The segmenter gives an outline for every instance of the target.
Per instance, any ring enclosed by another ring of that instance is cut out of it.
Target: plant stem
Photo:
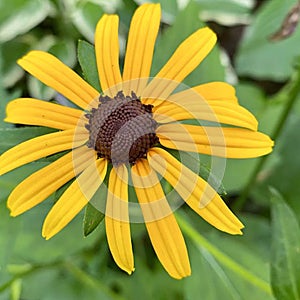
[[[276,142],[281,133],[292,109],[294,104],[296,101],[300,91],[300,67],[298,71],[297,69],[296,78],[289,84],[288,88],[284,88],[283,93],[288,97],[287,102],[284,108],[277,124],[272,134],[271,135],[272,139]],[[257,178],[258,175],[263,168],[269,156],[266,155],[259,159],[255,168],[247,184],[239,198],[237,202],[233,206],[235,210],[241,210],[245,203]]]
[[[269,283],[258,277],[233,260],[228,256],[222,252],[201,235],[182,217],[177,214],[176,217],[179,224],[181,228],[191,239],[196,245],[207,250],[223,265],[227,267],[237,274],[242,278],[263,291],[268,295],[272,295],[272,291]]]

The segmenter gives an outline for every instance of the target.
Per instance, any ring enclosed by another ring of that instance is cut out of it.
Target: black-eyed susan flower
[[[11,101],[7,107],[6,122],[51,127],[58,131],[25,141],[4,153],[0,159],[0,175],[20,166],[47,156],[64,151],[69,151],[53,162],[29,176],[12,191],[7,202],[12,216],[17,216],[37,205],[69,181],[75,179],[54,205],[47,216],[43,226],[42,235],[47,239],[51,238],[66,226],[92,198],[107,176],[108,190],[105,211],[105,222],[107,239],[113,257],[118,266],[130,274],[134,269],[134,263],[130,231],[128,184],[133,185],[154,250],[165,269],[173,278],[181,278],[190,275],[190,264],[184,239],[166,197],[160,181],[162,176],[193,210],[218,229],[231,234],[241,234],[242,224],[208,183],[169,153],[168,149],[200,153],[228,158],[248,158],[264,155],[272,151],[273,143],[269,137],[257,131],[257,122],[253,115],[238,104],[233,87],[225,83],[212,82],[177,92],[175,90],[181,81],[196,68],[212,49],[216,41],[216,35],[208,28],[200,29],[184,40],[167,62],[153,79],[149,79],[155,41],[159,30],[161,10],[159,4],[144,4],[137,9],[132,18],[122,75],[119,66],[118,15],[104,15],[97,24],[95,36],[95,52],[102,93],[95,89],[55,57],[42,51],[32,51],[18,61],[21,67],[74,103],[79,108],[72,108],[31,98],[21,98]],[[190,119],[209,121],[205,126],[195,122],[183,122]]]

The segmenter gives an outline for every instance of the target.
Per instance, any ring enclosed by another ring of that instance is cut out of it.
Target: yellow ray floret
[[[160,24],[161,10],[159,4],[146,4],[139,7],[136,11],[131,21],[127,44],[123,73],[123,81],[131,80],[125,86],[123,90],[126,95],[129,95],[131,91],[134,91],[139,96],[147,83],[147,80],[143,80],[143,78],[149,78],[154,48],[154,47]]]
[[[8,208],[11,210],[11,215],[16,216],[30,209],[43,201],[67,182],[76,176],[75,171],[79,173],[85,169],[90,164],[94,161],[94,153],[86,150],[86,147],[81,147],[63,156],[47,166],[29,176],[16,187],[9,196],[7,203]],[[77,168],[74,171],[74,163],[76,163]],[[76,161],[74,161],[73,154],[76,155]]]
[[[71,149],[73,145],[73,141],[74,135],[75,130],[67,130],[65,131],[52,133],[48,134],[38,137],[32,139],[24,142],[10,149],[0,156],[0,175],[8,172],[18,167],[28,163],[53,154],[63,151]]]
[[[18,64],[24,69],[42,82],[60,93],[80,107],[85,109],[91,101],[99,95],[99,92],[82,79],[81,77],[51,54],[41,51],[35,51],[30,52],[22,58],[18,60]]]
[[[118,91],[123,88],[115,86],[122,81],[119,64],[119,52],[118,29],[119,19],[117,15],[103,15],[98,23],[96,28],[95,39],[95,48],[97,65],[101,88],[104,93],[110,96],[115,96]]]
[[[90,164],[74,182],[68,188],[52,208],[48,214],[45,220],[42,231],[42,235],[47,239],[49,239],[64,228],[82,209],[88,202],[93,196],[99,187],[102,183],[106,174],[107,166],[107,161],[104,159],[98,159],[94,164]]]
[[[132,178],[135,189],[142,211],[145,221],[147,230],[154,249],[160,261],[169,274],[177,280],[190,275],[191,271],[189,261],[186,245],[179,227],[166,199],[164,193],[156,175],[149,165],[148,161],[142,158],[136,165],[132,167]]]
[[[128,172],[124,164],[111,170],[109,180],[105,219],[106,233],[110,250],[114,259],[118,266],[129,274],[131,274],[134,270],[134,266],[133,255],[130,232],[128,205]]]
[[[237,218],[229,209],[217,193],[211,186],[196,174],[182,164],[170,154],[164,150],[159,148],[152,148],[148,154],[149,160],[151,167],[163,176],[173,187],[189,206],[209,223],[222,231],[233,234],[241,234],[242,224]]]
[[[64,130],[68,129],[72,129],[76,127],[79,119],[83,112],[80,110],[47,102],[42,100],[35,99],[29,98],[20,98],[9,102],[6,108],[6,115],[5,121],[10,123],[32,125],[43,126],[58,129]]]
[[[193,119],[208,121],[241,127],[256,131],[257,129],[258,123],[255,117],[246,109],[236,103],[231,102],[212,100],[214,101],[207,101],[200,98],[201,96],[193,93],[191,90],[183,93],[173,95],[166,100],[160,105],[158,107],[154,107],[154,117],[157,122],[162,123]]]
[[[156,99],[166,99],[183,79],[193,71],[208,54],[216,43],[216,35],[208,28],[202,28],[195,32],[184,41],[181,44],[176,50],[172,56],[161,70],[155,77],[141,94],[144,103],[149,104],[153,104]]]
[[[210,82],[208,83],[199,85],[191,88],[192,90],[202,96],[206,100],[211,102],[215,100],[218,101],[224,101],[228,102],[237,103],[238,101],[237,96],[236,98],[235,88],[229,84],[224,82]]]
[[[217,127],[201,126],[173,123],[159,126],[157,130],[157,134],[162,145],[169,148],[186,151],[195,152],[211,155],[230,158],[251,158],[261,156],[271,152],[274,143],[268,136],[262,133],[240,128],[231,128]]]

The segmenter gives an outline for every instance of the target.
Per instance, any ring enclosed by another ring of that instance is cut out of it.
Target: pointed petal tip
[[[15,217],[19,215],[14,211],[11,210],[10,215],[11,217]]]
[[[15,207],[12,202],[10,198],[8,198],[6,205],[10,212],[10,216],[12,217],[16,217],[22,213],[23,211],[18,210],[18,207]]]
[[[51,233],[48,229],[47,231],[44,225],[43,227],[42,232],[42,237],[47,241],[52,238],[55,234]]]
[[[129,274],[127,275],[132,275],[132,274],[135,270],[135,269],[133,266],[129,268],[124,268],[124,272],[125,271]]]

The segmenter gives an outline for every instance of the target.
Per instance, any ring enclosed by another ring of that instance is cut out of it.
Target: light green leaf
[[[0,1],[0,42],[8,41],[14,38],[18,35],[23,34],[27,32],[33,28],[41,22],[48,16],[51,11],[51,3],[47,0],[32,0],[28,1],[20,0],[12,0],[8,1]]]
[[[271,191],[272,209],[272,240],[271,263],[271,276],[272,288],[276,298],[281,300],[300,299],[300,263],[299,259],[300,249],[300,231],[299,224],[293,212],[276,190],[272,189]]]
[[[205,20],[212,20],[224,25],[230,25],[247,23],[249,19],[251,10],[254,5],[254,1],[250,0],[237,1],[235,0],[195,0],[199,5],[201,9],[201,18]]]
[[[81,41],[81,39],[78,43],[78,59],[83,72],[83,74],[85,78],[93,87],[99,91],[101,91],[98,74],[96,62],[95,51],[94,46],[88,43],[89,42]]]
[[[205,295],[205,300],[213,300],[217,299],[228,300],[239,300],[240,298],[239,294],[230,278],[227,275],[223,268],[214,258],[207,250],[197,248],[193,245],[189,245],[189,252],[191,263],[192,272],[192,276],[187,278],[184,283],[184,290],[185,296],[187,300],[194,300],[196,295]]]
[[[269,284],[265,277],[267,271],[263,264],[259,263],[259,259],[242,245],[240,245],[236,242],[231,242],[225,238],[214,238],[212,244],[211,237],[208,239],[203,236],[186,221],[184,217],[177,214],[177,220],[182,230],[199,249],[204,249],[210,253],[219,264],[227,270],[228,275],[239,289],[238,289],[240,293],[252,292],[251,294],[259,295],[265,297],[261,299],[270,299],[271,293],[271,289]],[[223,252],[223,244],[230,246],[230,253]],[[219,245],[215,245],[218,240]],[[257,271],[256,266],[260,267]],[[259,299],[258,297],[254,297],[254,299]],[[239,237],[235,237],[236,240]]]
[[[263,79],[270,79],[276,81],[284,81],[293,73],[293,65],[297,56],[299,56],[299,50],[300,28],[299,26],[291,37],[285,40],[278,42],[271,42],[270,38],[279,28],[285,17],[296,2],[296,0],[273,0],[271,1],[265,1],[264,3],[254,16],[253,23],[247,28],[236,58],[236,66],[238,74],[240,75]]]
[[[79,1],[72,16],[72,19],[73,23],[79,31],[88,41],[93,42],[94,42],[94,36],[96,25],[101,16],[102,16],[103,12],[102,8],[97,4],[96,4],[91,1]]]

